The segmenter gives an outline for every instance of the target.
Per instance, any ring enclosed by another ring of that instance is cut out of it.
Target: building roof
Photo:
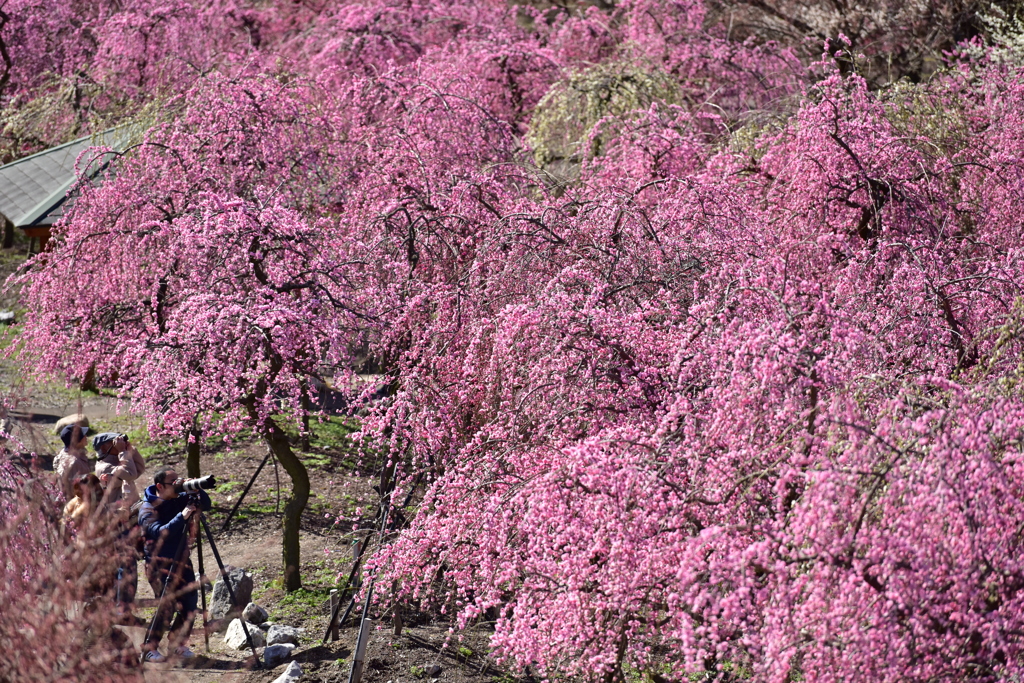
[[[85,149],[95,146],[107,146],[121,152],[127,146],[129,137],[127,127],[111,128],[95,135],[84,137],[0,166],[0,213],[17,227],[44,226],[52,225],[63,213],[69,191],[78,179],[75,172],[75,161]],[[88,170],[91,177],[101,169],[93,168]]]

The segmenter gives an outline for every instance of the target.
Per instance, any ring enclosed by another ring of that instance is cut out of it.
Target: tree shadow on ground
[[[177,668],[188,669],[217,670],[225,671],[238,670],[251,670],[255,669],[255,659],[251,656],[243,660],[233,660],[216,658],[197,653],[195,658],[191,659],[178,660],[175,664]]]
[[[318,646],[307,648],[293,654],[291,660],[303,663],[311,662],[318,663],[348,659],[352,653],[351,649],[347,647],[338,648],[327,645],[318,645]]]

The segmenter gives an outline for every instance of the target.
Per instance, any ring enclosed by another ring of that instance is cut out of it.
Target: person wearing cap
[[[95,473],[105,484],[107,491],[103,499],[108,502],[109,523],[120,527],[119,540],[111,550],[118,553],[120,561],[117,573],[117,604],[121,623],[133,624],[139,621],[132,613],[138,582],[138,554],[133,546],[133,535],[139,533],[134,523],[132,506],[139,502],[139,495],[135,483],[145,468],[144,460],[135,447],[129,444],[126,436],[120,433],[104,432],[93,437],[93,446],[97,453]]]
[[[87,458],[87,451],[89,428],[76,423],[64,426],[59,435],[65,447],[54,457],[54,468],[57,474],[59,487],[68,501],[74,497],[73,482],[81,475],[90,473],[93,469]]]
[[[166,467],[154,473],[154,484],[144,490],[145,501],[139,510],[138,523],[144,533],[147,576],[155,596],[160,600],[151,630],[142,646],[144,662],[160,663],[167,660],[157,648],[169,624],[169,644],[176,658],[190,659],[196,656],[187,646],[198,607],[198,593],[195,574],[190,557],[189,543],[193,534],[198,532],[195,522],[197,512],[211,510],[212,502],[208,494],[201,489],[192,495],[183,492],[175,485],[178,479],[174,468]]]
[[[95,472],[102,480],[107,475],[111,480],[107,486],[115,487],[111,499],[115,501],[121,501],[126,509],[138,502],[140,498],[135,482],[145,469],[145,464],[141,455],[133,445],[129,444],[126,436],[118,433],[105,432],[96,435],[93,439],[93,446],[97,453]]]

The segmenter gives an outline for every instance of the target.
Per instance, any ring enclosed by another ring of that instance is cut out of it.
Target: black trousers
[[[183,645],[189,639],[198,608],[198,590],[194,586],[196,578],[190,559],[185,559],[178,566],[160,557],[146,563],[147,577],[155,595],[159,602],[150,635],[147,642],[154,648],[158,645],[169,625],[171,645],[175,647]]]

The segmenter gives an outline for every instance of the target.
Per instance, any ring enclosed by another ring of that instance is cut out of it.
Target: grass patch
[[[311,446],[333,451],[345,452],[355,454],[360,448],[350,439],[351,435],[359,430],[361,426],[358,419],[353,417],[331,417],[320,421],[310,420],[310,442]]]
[[[215,492],[222,495],[233,495],[236,491],[240,492],[243,488],[242,482],[230,479],[219,479],[217,485],[214,489]]]
[[[305,587],[289,593],[283,593],[277,604],[276,608],[284,617],[283,621],[304,621],[327,615],[329,610],[330,588],[316,586],[312,588]],[[269,584],[275,591],[283,588],[282,579],[276,579]]]

